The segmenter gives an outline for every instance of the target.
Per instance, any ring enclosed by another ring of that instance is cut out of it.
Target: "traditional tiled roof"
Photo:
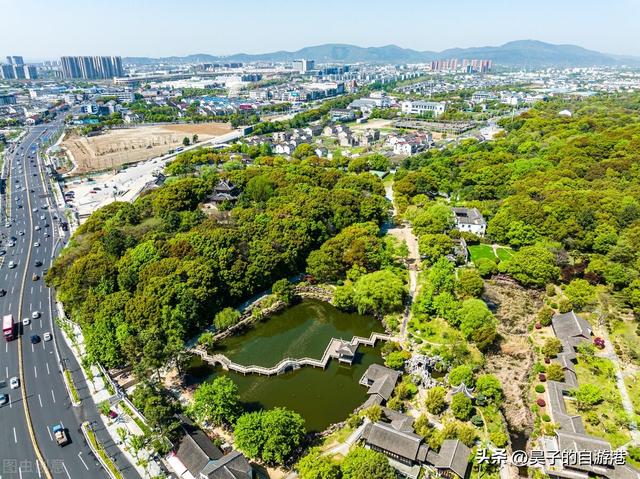
[[[201,472],[200,477],[210,479],[252,479],[253,475],[251,466],[243,454],[238,451],[233,451],[217,460],[208,463]]]
[[[184,434],[179,443],[176,451],[176,455],[188,470],[196,477],[199,473],[207,464],[211,459],[218,459],[222,457],[222,453],[219,448],[215,446],[205,433],[186,417],[187,416],[179,416]]]
[[[435,467],[439,469],[447,469],[452,471],[460,477],[464,478],[467,471],[471,450],[459,440],[444,440],[438,453],[427,457],[428,462],[432,460]]]
[[[485,225],[486,223],[482,215],[477,208],[454,207],[453,211],[455,215],[456,221],[459,224],[481,225]]]
[[[399,372],[378,364],[372,364],[367,369],[360,382],[370,386],[368,392],[370,395],[375,394],[380,395],[384,400],[388,400],[391,395],[400,376]]]
[[[391,424],[380,422],[368,423],[364,428],[362,436],[367,445],[378,448],[414,462],[423,462],[426,458],[428,448],[422,444],[422,437],[412,432],[396,430]]]
[[[572,312],[555,315],[552,319],[552,325],[554,333],[561,341],[565,342],[574,347],[584,341],[589,339],[592,333],[592,329],[588,321]]]

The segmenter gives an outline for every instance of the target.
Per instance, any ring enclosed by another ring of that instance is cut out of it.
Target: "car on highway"
[[[6,228],[10,228],[11,227],[11,223],[10,222],[6,222],[5,225]]]
[[[38,231],[42,228],[38,225],[35,226],[35,231]]]
[[[32,207],[32,212],[37,212],[38,210],[37,206],[36,208],[35,206],[33,209]]]
[[[15,247],[15,242],[11,241],[7,243],[9,247]]]
[[[6,295],[7,291],[4,289],[0,289],[0,297],[2,297]]]
[[[43,336],[44,341],[47,342],[52,340],[52,336],[50,332],[45,332]]]
[[[22,322],[23,326],[29,325],[31,321],[31,319],[27,317],[23,318]]]
[[[36,281],[40,279],[40,276],[39,275],[34,273],[32,276],[32,281]]]
[[[9,382],[10,386],[11,389],[15,389],[19,388],[19,384],[20,385],[18,377],[14,376],[15,377],[11,377]]]
[[[0,256],[2,256],[6,254],[6,250],[0,250]]]
[[[32,320],[33,319],[37,319],[40,318],[40,312],[38,311],[33,311],[31,315]]]
[[[31,344],[36,344],[40,342],[40,338],[39,335],[35,334],[33,335],[31,335],[30,340]]]
[[[21,230],[21,231],[18,232],[19,237],[20,236],[24,236],[25,232]]]
[[[8,403],[9,398],[8,395],[4,394],[0,394],[0,406],[2,406]]]
[[[39,267],[43,264],[41,260],[36,260],[34,264],[36,266],[34,267]]]
[[[37,242],[34,242],[33,246],[35,247],[39,247],[40,245],[40,243],[36,241]]]
[[[46,216],[45,215],[41,215],[40,218],[41,220],[45,220],[46,218]]]
[[[14,261],[9,261],[8,266],[9,269],[12,269],[16,267],[16,265]]]
[[[69,437],[65,428],[61,424],[57,424],[52,427],[52,431],[55,438],[57,444],[62,447],[69,443]]]

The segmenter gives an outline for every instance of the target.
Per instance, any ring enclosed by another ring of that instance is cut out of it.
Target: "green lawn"
[[[472,262],[479,259],[484,258],[495,260],[497,256],[495,256],[491,245],[481,244],[476,245],[472,245],[468,247]]]
[[[577,411],[574,401],[566,401],[567,410],[571,414],[578,414],[582,417],[587,433],[594,436],[602,438],[608,441],[616,448],[628,442],[631,438],[628,426],[628,422],[616,384],[613,364],[607,359],[579,354],[576,369],[579,384],[597,384],[602,393],[603,401],[587,411]]]
[[[508,261],[512,258],[514,253],[513,252],[510,248],[500,247],[496,249],[496,253],[498,257],[501,261]]]
[[[637,324],[635,321],[625,320],[614,320],[612,326],[613,326],[611,334],[612,341],[620,347],[619,355],[622,359],[637,365],[640,365],[640,336],[636,333]]]

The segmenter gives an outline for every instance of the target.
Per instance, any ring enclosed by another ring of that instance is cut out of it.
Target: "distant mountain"
[[[206,54],[196,54],[183,57],[150,58],[144,57],[128,57],[123,59],[125,63],[142,65],[161,62],[172,64],[222,62],[246,62],[267,61],[284,62],[302,58],[313,59],[320,63],[349,63],[360,62],[383,63],[405,63],[426,62],[439,59],[456,58],[479,58],[492,60],[495,64],[511,67],[522,67],[535,68],[544,67],[640,65],[640,58],[607,54],[572,45],[558,45],[532,40],[521,40],[506,43],[500,46],[492,46],[448,49],[440,52],[420,51],[390,45],[379,47],[362,47],[345,44],[327,44],[303,48],[294,52],[282,51],[260,54],[248,54],[242,53],[226,56],[217,56]]]

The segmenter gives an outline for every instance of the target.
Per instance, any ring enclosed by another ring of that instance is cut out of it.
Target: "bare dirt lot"
[[[118,167],[125,164],[134,163],[165,154],[170,150],[181,145],[185,136],[191,139],[194,134],[198,134],[198,140],[203,141],[229,132],[231,128],[228,124],[218,123],[203,123],[201,124],[179,124],[144,126],[125,129],[114,129],[93,137],[86,137],[72,134],[66,138],[61,145],[75,166],[71,174],[84,174]]]
[[[527,403],[528,382],[535,358],[531,345],[528,339],[530,326],[534,323],[537,312],[542,305],[541,293],[523,288],[513,282],[497,279],[486,282],[483,299],[493,306],[501,338],[497,350],[487,354],[485,368],[489,372],[494,374],[500,379],[506,399],[503,406],[503,411],[511,433],[523,433],[527,438],[533,427],[533,417]]]

